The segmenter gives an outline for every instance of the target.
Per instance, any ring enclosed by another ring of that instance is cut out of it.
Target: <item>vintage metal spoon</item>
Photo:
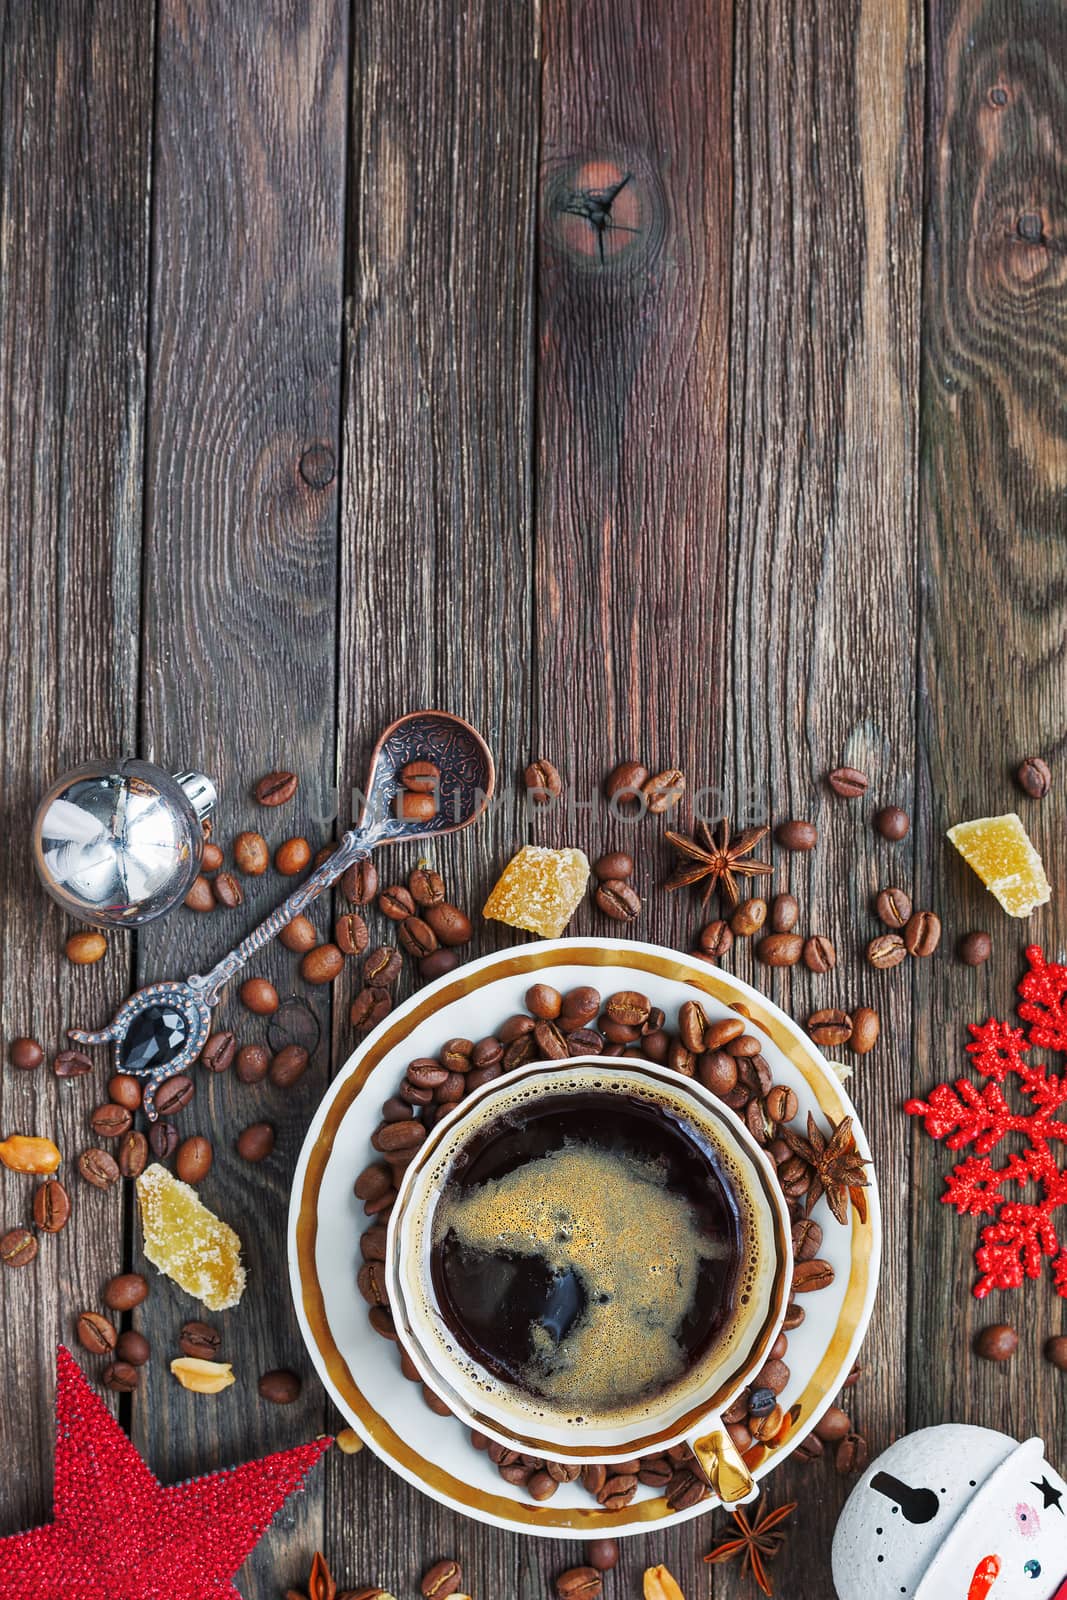
[[[158,1118],[154,1095],[161,1084],[188,1066],[199,1053],[209,1033],[211,1013],[225,984],[249,959],[355,863],[368,857],[376,846],[444,835],[468,826],[484,812],[494,788],[494,762],[486,744],[471,724],[449,713],[420,710],[391,723],[379,739],[372,756],[364,804],[356,827],[344,834],[332,855],[207,974],[148,985],[126,1000],[107,1027],[97,1032],[69,1029],[68,1038],[80,1044],[114,1043],[116,1068],[144,1082],[143,1106],[150,1122]],[[401,768],[415,760],[431,761],[440,769],[436,814],[428,821],[405,820],[395,814]]]

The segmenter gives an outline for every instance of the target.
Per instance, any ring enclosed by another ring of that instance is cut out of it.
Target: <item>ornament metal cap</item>
[[[174,773],[174,780],[184,792],[192,805],[200,822],[216,807],[218,799],[218,791],[212,780],[204,774],[194,771]]]

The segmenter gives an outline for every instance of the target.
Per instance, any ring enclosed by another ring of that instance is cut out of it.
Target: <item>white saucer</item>
[[[564,990],[589,983],[605,996],[622,988],[638,989],[664,1010],[671,1029],[682,1002],[698,991],[711,1019],[741,1012],[763,1036],[763,1052],[775,1080],[798,1093],[800,1128],[811,1109],[823,1124],[851,1115],[860,1153],[871,1154],[849,1098],[808,1037],[769,1000],[740,980],[693,958],[652,945],[608,939],[561,940],[522,946],[475,961],[428,986],[403,1003],[359,1045],[335,1079],[314,1117],[296,1168],[289,1218],[289,1266],[298,1319],[314,1363],[329,1393],[352,1426],[394,1470],[437,1500],[484,1522],[519,1531],[575,1537],[615,1536],[688,1520],[719,1505],[714,1496],[684,1511],[671,1512],[659,1491],[642,1487],[636,1500],[621,1512],[605,1512],[578,1486],[562,1485],[551,1501],[538,1505],[504,1480],[458,1422],[429,1412],[418,1387],[401,1377],[397,1347],[373,1332],[355,1279],[360,1263],[359,1237],[368,1222],[351,1186],[374,1155],[369,1142],[385,1099],[395,1093],[410,1059],[435,1055],[449,1037],[483,1038],[523,1007],[525,991],[536,980]],[[857,1354],[873,1308],[880,1259],[881,1227],[877,1187],[872,1178],[865,1223],[851,1209],[849,1227],[837,1225],[823,1199],[813,1213],[825,1230],[820,1255],[836,1269],[832,1286],[803,1298],[807,1320],[789,1335],[790,1382],[778,1401],[795,1422],[787,1440],[754,1468],[762,1479],[799,1444],[832,1401]]]

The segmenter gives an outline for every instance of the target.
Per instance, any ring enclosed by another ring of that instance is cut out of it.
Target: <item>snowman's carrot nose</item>
[[[1001,1570],[1000,1558],[995,1555],[984,1556],[975,1569],[968,1591],[967,1600],[986,1600]]]

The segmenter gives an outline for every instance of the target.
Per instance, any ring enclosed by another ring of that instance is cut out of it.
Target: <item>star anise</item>
[[[812,1180],[806,1196],[804,1215],[808,1217],[824,1192],[835,1219],[843,1225],[847,1223],[849,1197],[856,1205],[862,1220],[866,1218],[866,1201],[861,1192],[869,1183],[864,1169],[870,1163],[859,1155],[850,1117],[831,1127],[831,1136],[828,1140],[809,1111],[807,1119],[808,1138],[804,1138],[786,1126],[780,1126],[777,1133],[811,1170]]]
[[[732,908],[737,906],[740,898],[736,879],[770,874],[773,868],[766,862],[745,859],[770,829],[766,826],[748,828],[731,840],[729,819],[724,819],[721,826],[719,843],[715,842],[706,824],[702,820],[697,827],[703,842],[686,835],[668,831],[665,837],[678,853],[680,860],[666,882],[667,890],[673,890],[708,879],[702,894],[702,904],[706,904],[713,890],[720,885]]]
[[[703,1558],[710,1564],[724,1564],[738,1556],[742,1557],[741,1575],[750,1572],[764,1595],[772,1597],[773,1590],[764,1565],[765,1560],[777,1554],[785,1538],[785,1533],[775,1530],[796,1508],[796,1502],[787,1503],[774,1510],[761,1510],[762,1501],[751,1522],[745,1509],[739,1509],[731,1513],[738,1533],[724,1541]]]

